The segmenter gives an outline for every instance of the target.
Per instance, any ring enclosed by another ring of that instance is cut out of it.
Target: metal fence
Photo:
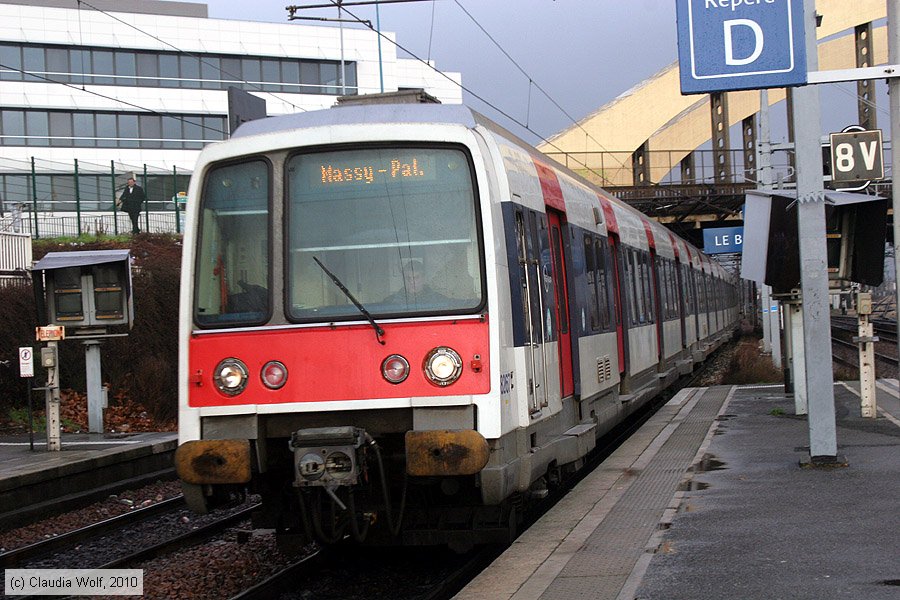
[[[187,190],[190,172],[174,167],[170,170],[144,165],[133,165],[112,161],[107,166],[81,162],[63,163],[32,158],[26,161],[0,159],[0,231],[29,233],[35,238],[104,233],[113,235],[131,231],[129,216],[115,206],[115,199],[120,196],[128,178],[133,176],[145,191],[147,198],[141,218],[141,229],[150,232],[180,232],[182,224],[181,205],[175,199]]]
[[[636,157],[635,153],[622,151],[588,152],[546,152],[547,155],[571,169],[605,187],[629,187],[642,184],[635,177],[644,166],[648,177],[646,183],[666,185],[722,183],[717,176],[718,166],[713,149],[697,149],[693,150],[648,150],[640,157]],[[779,186],[792,183],[794,179],[793,150],[789,144],[773,144],[771,158],[771,180]],[[727,150],[729,169],[724,178],[729,183],[756,183],[759,179],[756,164],[745,164],[744,150]],[[891,179],[891,145],[888,141],[884,146],[885,179]],[[830,181],[831,172],[829,146],[823,146],[823,159],[826,181]],[[690,160],[690,168],[685,168],[685,158]],[[635,160],[645,161],[646,165],[636,165]]]

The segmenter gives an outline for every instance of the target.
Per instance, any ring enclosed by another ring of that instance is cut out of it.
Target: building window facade
[[[156,114],[127,112],[40,110],[12,108],[3,108],[0,112],[0,146],[43,146],[88,148],[183,149],[201,149],[206,142],[222,140],[227,137],[227,115],[201,115],[172,113]]]
[[[191,54],[137,50],[114,50],[110,48],[39,45],[4,42],[0,44],[0,81],[34,81],[78,84],[224,90],[230,87],[236,87],[247,91],[337,95],[358,93],[356,62],[345,61],[343,70],[339,61],[211,54]],[[341,82],[342,70],[346,79],[343,86]]]

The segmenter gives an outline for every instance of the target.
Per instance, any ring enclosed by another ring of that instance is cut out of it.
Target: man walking
[[[143,203],[146,199],[145,194],[142,188],[136,184],[134,176],[128,178],[127,185],[119,199],[119,205],[121,209],[128,213],[132,223],[132,234],[140,233],[139,223],[139,219]]]

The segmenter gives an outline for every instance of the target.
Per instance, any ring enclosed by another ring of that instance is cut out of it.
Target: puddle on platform
[[[694,473],[698,473],[722,470],[726,469],[727,465],[723,462],[719,460],[714,456],[710,454],[705,454],[701,460],[690,468]]]
[[[709,488],[711,484],[696,481],[692,479],[693,480],[684,481],[679,484],[676,491],[686,492],[693,491],[705,490]]]

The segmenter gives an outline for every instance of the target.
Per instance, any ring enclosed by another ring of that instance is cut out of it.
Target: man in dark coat
[[[129,177],[127,181],[127,185],[119,199],[119,207],[128,214],[132,223],[132,234],[140,233],[139,223],[139,219],[143,203],[146,198],[145,194],[142,188],[136,184],[134,177]]]

